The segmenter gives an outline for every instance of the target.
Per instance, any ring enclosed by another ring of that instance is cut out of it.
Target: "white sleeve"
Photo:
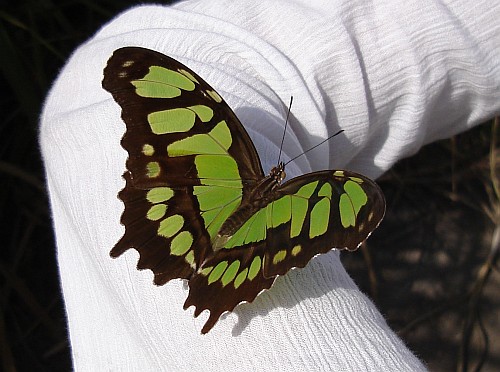
[[[101,86],[103,68],[114,50],[123,46],[143,46],[174,57],[198,73],[220,92],[247,128],[259,152],[266,171],[276,162],[289,96],[294,95],[293,116],[283,151],[290,158],[342,128],[344,132],[317,150],[298,159],[286,169],[291,176],[314,169],[347,167],[375,178],[401,158],[416,152],[423,144],[458,133],[496,114],[500,104],[500,28],[498,24],[500,5],[489,1],[405,1],[232,1],[202,0],[182,2],[173,7],[147,6],[135,8],[114,19],[74,53],[50,90],[41,119],[40,140],[45,163],[57,242],[62,285],[66,305],[75,370],[188,371],[332,370],[411,371],[426,369],[391,330],[373,304],[363,295],[345,272],[336,251],[314,258],[307,267],[278,278],[274,286],[250,304],[242,304],[221,319],[207,335],[199,335],[207,314],[193,319],[193,309],[182,310],[188,288],[178,279],[158,288],[152,284],[152,272],[135,270],[138,254],[132,249],[114,261],[108,254],[125,230],[119,223],[124,204],[116,197],[123,184],[126,154],[119,142],[126,128],[120,117],[120,108]]]

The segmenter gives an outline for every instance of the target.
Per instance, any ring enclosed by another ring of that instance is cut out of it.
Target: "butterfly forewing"
[[[236,208],[245,191],[243,185],[251,185],[263,176],[259,160],[252,142],[234,114],[218,94],[207,83],[191,70],[173,59],[156,52],[141,48],[123,48],[114,52],[104,71],[103,87],[111,93],[122,109],[122,117],[128,128],[121,142],[129,155],[127,162],[126,185],[119,195],[126,205],[121,219],[126,229],[125,234],[110,253],[116,257],[132,246],[140,252],[138,267],[154,270],[156,284],[162,284],[173,278],[189,278],[211,248],[210,239],[222,218]],[[238,154],[244,154],[244,159],[237,161]],[[218,196],[214,203],[214,195]]]
[[[198,184],[197,176],[191,165],[197,150],[203,150],[203,145],[208,145],[203,135],[210,134],[221,122],[225,122],[230,133],[229,143],[227,151],[232,157],[239,158],[238,170],[243,180],[254,181],[263,177],[261,165],[253,143],[233,112],[216,91],[194,72],[179,62],[158,52],[138,47],[129,47],[116,50],[104,71],[103,87],[111,93],[122,109],[122,117],[128,128],[122,139],[122,145],[128,152],[127,168],[132,174],[135,187],[148,188],[156,184],[172,186],[184,186],[188,184]],[[172,156],[168,146],[180,140],[192,137],[197,134],[198,149],[192,149],[192,156]],[[155,177],[148,176],[158,173]]]
[[[122,110],[122,116],[127,128],[121,142],[128,154],[124,177],[126,184],[119,196],[126,206],[121,219],[126,231],[111,251],[111,257],[117,257],[131,247],[140,253],[138,268],[153,270],[155,284],[163,284],[174,278],[188,279],[190,290],[184,307],[195,306],[195,316],[208,309],[211,314],[201,332],[208,332],[224,312],[231,311],[242,301],[251,302],[262,290],[270,288],[277,275],[282,275],[294,267],[304,267],[312,257],[334,248],[354,250],[377,227],[385,212],[385,202],[378,186],[366,177],[348,171],[321,171],[298,177],[281,185],[271,176],[265,177],[255,148],[249,136],[233,112],[216,91],[194,72],[176,60],[154,51],[136,47],[116,49],[104,71],[103,87],[110,92]],[[255,191],[261,185],[265,195]]]
[[[274,200],[267,208],[272,216],[278,216],[268,220],[269,230],[268,234],[264,275],[268,277],[284,274],[293,267],[303,267],[316,255],[327,252],[333,248],[355,250],[379,224],[385,214],[385,200],[379,187],[371,180],[357,173],[346,171],[320,171],[294,178],[275,190]]]

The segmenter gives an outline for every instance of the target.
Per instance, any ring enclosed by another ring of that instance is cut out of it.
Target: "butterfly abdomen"
[[[251,192],[248,198],[244,199],[247,201],[241,204],[224,223],[221,227],[218,234],[219,237],[230,237],[236,231],[253,215],[258,211],[265,207],[275,199],[275,196],[272,191],[278,187],[281,179],[275,175],[275,167],[269,175],[260,181]]]

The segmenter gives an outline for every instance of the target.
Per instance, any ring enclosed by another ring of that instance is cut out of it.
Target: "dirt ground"
[[[341,256],[348,271],[365,293],[371,297],[385,316],[389,324],[405,341],[411,350],[425,362],[431,371],[500,371],[500,274],[497,267],[492,269],[483,288],[478,277],[486,273],[485,264],[490,254],[494,223],[485,210],[491,207],[488,197],[488,177],[481,177],[485,169],[482,156],[463,167],[458,164],[454,169],[449,150],[445,144],[431,146],[412,159],[405,160],[379,181],[386,195],[388,208],[385,219],[363,248],[353,254],[346,253]],[[442,164],[442,170],[435,164]]]

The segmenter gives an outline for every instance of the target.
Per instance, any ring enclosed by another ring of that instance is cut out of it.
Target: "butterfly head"
[[[285,166],[285,165],[282,161],[278,165],[272,168],[269,175],[279,186],[286,177]]]

